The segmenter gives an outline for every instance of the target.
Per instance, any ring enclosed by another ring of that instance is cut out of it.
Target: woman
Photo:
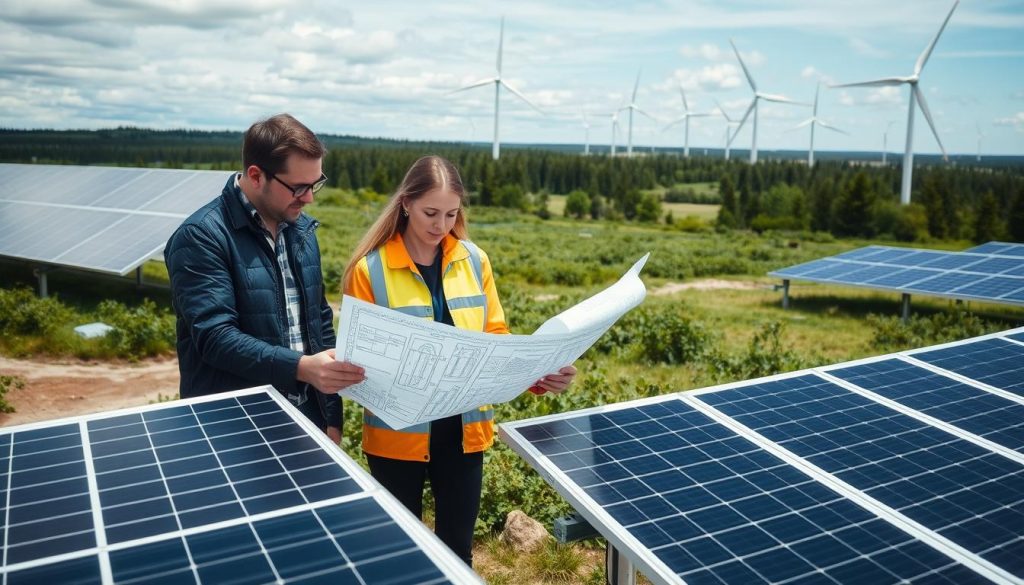
[[[465,212],[465,189],[454,165],[440,156],[422,157],[411,166],[397,191],[358,246],[343,278],[345,294],[464,329],[499,334],[509,334],[487,255],[468,240]],[[422,498],[426,477],[430,479],[436,507],[435,534],[471,567],[472,561],[472,537],[480,502],[484,451],[494,443],[493,410],[490,406],[398,431],[392,429],[368,410],[364,410],[363,447],[373,476],[418,517],[422,518]],[[574,367],[568,366],[537,381],[530,390],[536,394],[563,392],[577,373]]]

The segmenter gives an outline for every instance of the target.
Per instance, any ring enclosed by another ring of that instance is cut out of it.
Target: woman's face
[[[407,201],[404,206],[408,214],[408,226],[403,236],[406,240],[413,239],[416,245],[433,247],[439,245],[443,239],[453,228],[457,216],[461,208],[461,200],[458,194],[446,188],[438,188],[428,192],[417,199]]]

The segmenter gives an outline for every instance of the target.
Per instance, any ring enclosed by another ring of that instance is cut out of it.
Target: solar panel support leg
[[[636,581],[636,571],[631,561],[623,555],[610,543],[606,543],[606,585],[635,585]]]
[[[136,284],[139,289],[143,286],[143,277],[142,266],[136,268],[135,273],[136,271]]]
[[[48,286],[47,275],[48,269],[44,267],[39,267],[34,272],[38,280],[40,298],[48,298]]]
[[[910,317],[910,305],[911,295],[907,293],[902,293],[901,306],[901,318],[903,323],[907,323]]]
[[[783,279],[782,290],[783,291],[782,298],[782,308],[785,310],[789,308],[789,293],[790,279]]]

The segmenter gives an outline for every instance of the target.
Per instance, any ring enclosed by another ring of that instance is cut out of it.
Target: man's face
[[[312,189],[308,189],[299,197],[294,196],[293,189],[311,185],[317,182],[322,177],[322,159],[305,157],[298,154],[290,154],[281,172],[272,175],[265,171],[260,173],[262,184],[255,201],[251,201],[264,220],[275,223],[294,222],[299,216],[306,205],[313,202],[314,196]]]

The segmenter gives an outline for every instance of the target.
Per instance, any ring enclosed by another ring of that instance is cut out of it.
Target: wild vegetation
[[[628,160],[523,150],[507,150],[498,164],[483,150],[431,145],[460,164],[471,192],[470,235],[491,256],[503,305],[514,333],[528,334],[547,318],[611,284],[643,253],[652,252],[642,275],[651,293],[642,306],[623,317],[577,364],[581,372],[571,391],[558,396],[524,396],[496,407],[499,422],[620,402],[888,352],[1004,329],[1024,323],[1024,310],[976,303],[963,305],[915,296],[913,317],[905,324],[896,317],[898,301],[892,294],[820,285],[794,285],[792,309],[783,311],[767,271],[873,243],[927,242],[929,246],[961,250],[972,240],[1024,239],[1024,176],[1019,168],[927,168],[915,174],[917,204],[901,208],[895,201],[899,170],[824,163],[812,170],[793,162],[771,162],[752,168],[744,163],[656,156]],[[174,352],[174,320],[166,290],[148,289],[144,300],[131,283],[60,272],[50,273],[51,298],[36,298],[28,266],[0,262],[0,353],[8,355],[52,355],[131,360]],[[488,452],[481,513],[477,528],[485,576],[494,583],[521,582],[601,582],[583,549],[552,546],[524,561],[508,553],[493,537],[510,510],[519,509],[546,524],[569,511],[567,504],[511,450],[500,444]],[[318,233],[330,302],[340,301],[340,278],[350,253],[406,167],[424,149],[384,143],[361,148],[333,148],[324,166],[335,186],[320,193],[309,212],[323,223]],[[38,161],[186,164],[225,169],[236,166],[238,135],[179,135],[156,151],[145,130],[138,135],[117,132],[97,160],[92,140],[44,149]],[[343,449],[359,460],[360,408],[346,403]],[[113,335],[88,341],[74,335],[73,326],[99,320],[115,327]],[[712,291],[698,287],[655,295],[658,287],[714,277],[726,286]],[[166,283],[164,266],[154,263],[145,268],[148,281]],[[21,159],[26,153],[6,144],[0,147],[0,160]],[[0,409],[5,391],[21,381],[0,376]]]

